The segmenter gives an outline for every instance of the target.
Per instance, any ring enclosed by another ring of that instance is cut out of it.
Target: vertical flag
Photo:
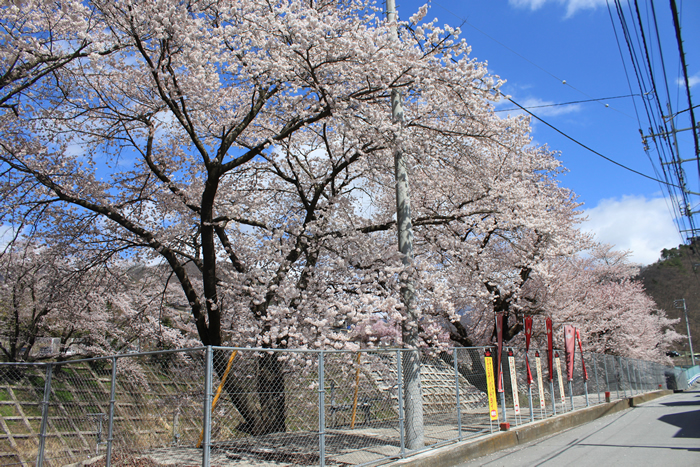
[[[576,339],[577,339],[580,351],[582,363],[582,367],[584,379],[584,381],[588,381],[588,377],[583,354],[581,341],[580,337],[580,333],[578,329],[575,330],[576,335]]]
[[[569,381],[573,381],[574,366],[575,348],[575,328],[570,325],[564,325],[564,333],[565,355],[566,362],[567,380]]]
[[[555,354],[555,365],[557,373],[558,379],[558,383],[560,391],[560,399],[563,407],[565,408],[565,397],[562,372],[559,354],[558,350]]]
[[[533,380],[531,369],[529,363],[529,358],[528,354],[531,340],[532,332],[533,320],[531,316],[526,316],[524,319],[525,330],[526,350],[525,360],[526,364],[527,380],[527,385],[530,386]]]
[[[509,349],[508,354],[508,358],[510,373],[514,411],[516,415],[520,415],[519,397],[517,383],[517,378],[516,374],[514,354],[512,349]]]
[[[538,387],[539,392],[540,406],[541,410],[545,410],[545,399],[543,383],[542,369],[540,355],[538,350],[535,354],[536,362],[536,367]]]
[[[499,311],[496,315],[497,346],[497,360],[496,364],[497,374],[497,392],[501,393],[504,391],[503,387],[502,356],[503,334],[503,329],[504,313]]]
[[[494,372],[491,352],[487,349],[485,352],[485,366],[487,382],[487,390],[489,406],[490,420],[498,420],[498,408],[494,380]]]
[[[552,326],[552,322],[551,318],[546,318],[546,325],[547,343],[548,363],[549,377],[549,381],[552,382],[554,378],[553,363],[553,343]]]

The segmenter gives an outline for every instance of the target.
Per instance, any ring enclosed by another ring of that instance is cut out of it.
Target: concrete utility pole
[[[418,339],[418,317],[414,297],[415,291],[412,280],[408,275],[401,282],[401,293],[407,316],[402,326],[402,337],[404,345],[414,349],[403,354],[404,409],[405,413],[405,436],[406,448],[411,450],[424,448],[424,437],[423,414],[419,351],[415,349]],[[401,147],[400,133],[395,139],[394,151],[398,238],[403,264],[407,269],[413,264],[413,238],[410,201],[405,155]],[[401,93],[394,88],[391,92],[392,117],[394,122],[399,122],[403,126],[404,118]],[[397,21],[395,0],[386,0],[387,20],[391,23]],[[397,28],[394,24],[391,28],[392,41],[399,42]]]
[[[689,345],[691,356],[692,366],[696,365],[693,349],[691,336],[689,324],[685,299],[680,299],[678,300],[674,300],[674,307],[679,309],[681,308],[683,309],[686,323],[688,339],[689,341]]]

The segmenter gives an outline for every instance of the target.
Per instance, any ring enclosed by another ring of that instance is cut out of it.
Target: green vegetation
[[[661,258],[657,262],[642,268],[637,278],[642,281],[647,292],[654,300],[659,308],[663,309],[670,318],[679,320],[674,329],[683,336],[687,335],[686,325],[682,307],[677,309],[674,305],[674,300],[685,299],[692,337],[700,343],[700,242],[689,245],[682,244],[675,248],[661,250]],[[679,343],[675,350],[688,350],[687,340]]]
[[[69,391],[65,390],[55,390],[54,393],[58,399],[62,402],[71,402],[75,399],[74,398],[73,394]]]
[[[5,417],[9,417],[18,415],[15,410],[15,407],[12,405],[0,405],[0,416]]]

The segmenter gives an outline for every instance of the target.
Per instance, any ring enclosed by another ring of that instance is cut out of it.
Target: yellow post
[[[234,359],[237,354],[237,350],[232,352],[232,353],[227,364],[227,366],[223,375],[212,402],[212,406],[211,410],[213,414],[213,412],[217,404],[231,368]],[[204,428],[200,435],[198,443],[196,448],[200,448],[202,444],[204,432]]]
[[[355,387],[353,405],[352,411],[351,422],[351,429],[354,429],[358,399],[359,388],[360,366],[360,361],[361,355],[358,351],[357,356],[357,365],[355,381],[356,384]]]

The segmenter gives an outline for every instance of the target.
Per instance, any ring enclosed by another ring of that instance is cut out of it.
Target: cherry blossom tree
[[[9,79],[12,108],[5,108],[0,127],[2,221],[18,233],[33,229],[50,243],[65,245],[81,261],[96,257],[161,265],[179,288],[201,344],[268,348],[357,349],[360,345],[403,344],[401,334],[390,329],[416,329],[419,339],[410,345],[445,347],[451,341],[467,346],[487,339],[495,310],[509,313],[509,338],[518,334],[523,312],[541,308],[533,284],[561,259],[578,252],[585,239],[576,228],[576,203],[573,194],[556,183],[561,164],[549,149],[532,145],[527,118],[495,116],[493,109],[501,82],[488,74],[485,65],[469,58],[469,48],[455,29],[422,20],[425,8],[407,22],[387,24],[372,4],[360,0],[310,1],[225,0],[214,2],[95,0],[85,2],[33,2],[6,10],[27,19],[2,34],[1,45],[10,51],[15,32],[28,28],[39,38],[52,37],[50,16],[71,7],[52,52],[65,59],[45,73],[48,61],[29,69],[34,75]],[[238,429],[257,434],[285,431],[285,366],[275,353],[262,352],[258,360],[258,400],[235,396],[243,391],[235,377],[227,379],[225,388],[245,422]],[[405,267],[396,248],[396,212],[393,150],[398,146],[405,154],[409,171],[415,241],[413,262]],[[407,319],[400,286],[409,275],[415,284],[418,319]],[[400,91],[404,99],[404,123],[393,122],[388,108],[392,91]],[[379,326],[381,337],[373,341],[364,330]],[[215,371],[223,372],[226,358],[215,358]],[[28,58],[44,49],[28,42]],[[391,40],[390,27],[398,26],[400,41]],[[460,319],[467,313],[472,321],[466,326]]]
[[[65,255],[65,249],[43,247],[23,239],[11,245],[0,256],[0,320],[3,330],[0,348],[4,358],[9,361],[31,361],[43,358],[61,359],[121,353],[131,349],[141,340],[159,342],[160,346],[177,347],[193,345],[192,331],[177,309],[177,295],[169,292],[162,273],[150,268],[147,274],[140,268],[125,268],[109,264],[100,259],[99,264],[87,264]],[[57,352],[38,355],[32,352],[39,338],[60,338],[60,347]]]
[[[583,343],[587,350],[602,353],[656,361],[666,362],[665,351],[676,341],[683,338],[670,327],[677,321],[669,319],[666,315],[645,292],[641,282],[634,279],[638,272],[638,266],[629,261],[629,252],[617,251],[610,245],[596,244],[584,255],[572,256],[551,264],[547,275],[543,275],[543,279],[534,295],[541,304],[543,313],[551,316],[557,325],[571,324],[580,329]],[[555,333],[555,338],[561,339],[560,333]],[[538,333],[544,335],[543,329]]]
[[[31,89],[52,78],[54,74],[75,60],[93,54],[107,55],[119,46],[115,44],[108,46],[102,42],[105,32],[90,3],[74,0],[62,0],[58,2],[47,0],[10,0],[2,3],[2,22],[3,32],[0,49],[0,108],[13,111],[18,117],[23,98],[31,96]]]
[[[170,267],[186,296],[201,342],[219,346],[230,329],[228,343],[261,345],[265,347],[345,345],[341,334],[333,332],[339,313],[352,309],[344,319],[354,323],[370,312],[401,309],[396,297],[396,275],[404,273],[391,245],[392,213],[379,207],[366,217],[354,215],[363,200],[386,200],[392,186],[388,144],[398,133],[385,108],[392,89],[401,89],[407,97],[407,127],[418,130],[403,142],[425,166],[433,164],[439,146],[467,147],[466,139],[500,139],[511,125],[494,117],[488,105],[497,84],[487,76],[484,66],[467,59],[468,49],[452,30],[442,30],[429,22],[403,34],[403,42],[390,42],[387,25],[374,14],[372,6],[361,2],[223,2],[204,4],[93,1],[90,10],[106,35],[103,46],[114,53],[76,58],[27,91],[2,130],[8,135],[3,147],[9,213],[25,219],[33,215],[61,217],[61,224],[45,228],[58,237],[68,227],[85,233],[80,241],[96,248],[135,249],[146,259],[157,257]],[[246,431],[267,432],[284,430],[284,395],[281,389],[261,395],[262,412],[241,406]],[[283,388],[283,376],[277,356],[265,353],[260,360],[260,387]],[[433,148],[422,137],[442,138]],[[195,264],[194,276],[185,266]],[[365,286],[376,276],[377,285]],[[439,125],[453,119],[447,128]]]

